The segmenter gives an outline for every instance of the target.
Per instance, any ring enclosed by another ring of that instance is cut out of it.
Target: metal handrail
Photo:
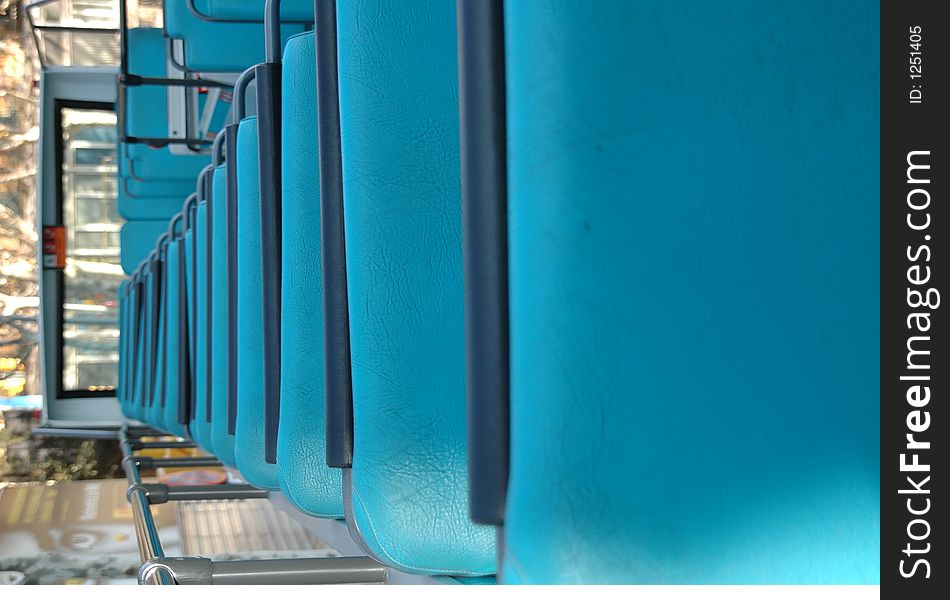
[[[126,496],[132,506],[133,520],[142,565],[138,572],[139,585],[238,584],[297,584],[386,583],[389,573],[387,567],[367,556],[319,558],[216,561],[201,557],[166,557],[149,505],[173,501],[217,499],[266,498],[267,492],[247,486],[196,486],[176,489],[157,484],[143,484],[139,470],[139,463],[144,461],[134,454],[134,449],[145,444],[131,435],[127,424],[115,433],[123,455],[123,465],[129,485]],[[162,442],[153,442],[148,447],[158,447]],[[177,447],[180,442],[169,442]],[[147,435],[155,431],[144,430]],[[193,466],[202,461],[195,460]],[[214,461],[213,457],[204,460]]]
[[[122,463],[130,486],[127,493],[127,498],[132,507],[133,521],[141,560],[145,563],[157,559],[165,558],[163,547],[149,507],[148,499],[145,491],[142,487],[142,482],[133,451],[133,447],[128,435],[128,427],[122,427],[118,432],[118,438],[123,458]],[[165,585],[174,584],[174,580],[168,573],[158,570],[149,576],[155,583]]]

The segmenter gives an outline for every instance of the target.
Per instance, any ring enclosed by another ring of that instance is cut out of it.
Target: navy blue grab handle
[[[149,364],[150,384],[147,390],[149,407],[154,406],[156,396],[160,395],[156,390],[156,385],[159,375],[158,370],[159,336],[160,330],[159,326],[162,308],[162,289],[164,269],[164,262],[161,258],[167,234],[162,234],[157,245],[156,251],[150,263],[153,283],[152,288],[150,324],[151,330]]]
[[[324,321],[325,417],[326,460],[329,467],[346,468],[352,467],[353,445],[353,416],[351,362],[343,206],[342,158],[341,145],[335,0],[316,0],[315,13],[321,31],[316,37],[317,77],[317,92],[321,218],[322,281]]]
[[[228,331],[227,426],[228,433],[232,435],[236,434],[237,404],[237,365],[238,361],[237,316],[238,281],[237,274],[237,226],[238,194],[237,165],[236,161],[238,129],[240,122],[246,115],[246,93],[257,72],[254,67],[242,73],[235,84],[234,99],[234,116],[233,123],[227,126],[224,151],[226,168],[227,218],[227,269],[228,291]]]
[[[142,289],[140,270],[136,270],[135,275],[133,276],[130,293],[131,302],[130,319],[130,357],[128,373],[130,384],[130,402],[136,402],[136,393],[138,389],[137,380],[135,376],[139,352],[140,321],[141,317],[141,308],[140,304]]]
[[[458,0],[459,75],[464,291],[466,334],[466,392],[468,408],[469,498],[471,517],[475,523],[503,526],[509,467],[509,360],[506,135],[504,26],[502,0]]]
[[[207,324],[205,332],[206,338],[206,377],[204,383],[206,391],[205,401],[206,407],[205,422],[211,423],[213,411],[213,375],[214,371],[213,354],[213,342],[214,328],[211,323],[214,312],[213,298],[214,294],[213,259],[213,223],[214,219],[212,205],[214,197],[213,190],[214,169],[218,166],[221,159],[225,132],[221,131],[215,139],[212,149],[212,165],[207,170],[207,174],[203,181],[204,189],[204,198],[207,204],[206,217],[206,263],[207,267],[205,275],[206,287],[206,304]]]
[[[179,250],[178,301],[180,313],[178,324],[178,339],[179,343],[178,362],[178,408],[177,419],[179,425],[188,426],[191,416],[192,383],[191,378],[191,354],[189,330],[189,319],[192,319],[187,291],[187,268],[184,236],[192,225],[192,211],[196,202],[196,197],[193,193],[185,202],[181,211],[182,219],[182,233],[176,240]]]
[[[237,254],[238,246],[237,234],[238,220],[238,186],[236,156],[237,146],[238,124],[234,123],[227,126],[225,133],[226,139],[225,159],[226,163],[226,183],[227,281],[228,296],[227,301],[227,365],[228,370],[227,383],[227,431],[231,436],[236,433],[237,403],[237,373],[238,353],[237,324],[238,278]]]
[[[136,283],[136,291],[135,314],[136,323],[135,328],[135,350],[134,354],[135,364],[137,365],[145,350],[144,345],[144,340],[141,339],[144,333],[144,306],[145,284],[143,280],[145,276],[143,268],[142,273]],[[144,401],[144,389],[139,388],[139,394],[137,399],[140,404]],[[147,383],[145,375],[143,372],[143,384]]]
[[[263,309],[262,322],[264,366],[263,373],[265,419],[265,461],[276,465],[277,439],[280,405],[280,307],[281,285],[281,180],[280,157],[281,63],[264,63],[256,67],[261,215],[261,242]]]
[[[191,273],[190,277],[192,293],[188,300],[190,307],[190,334],[189,338],[190,350],[189,362],[190,366],[190,387],[189,400],[190,404],[189,417],[197,413],[197,389],[199,384],[196,380],[197,364],[197,297],[197,244],[193,243],[191,255]],[[198,194],[196,193],[193,204],[189,208],[188,218],[190,225],[195,223],[198,200]]]

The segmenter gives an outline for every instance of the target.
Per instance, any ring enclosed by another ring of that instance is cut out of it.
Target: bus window
[[[67,253],[66,266],[62,273],[61,382],[62,397],[86,397],[113,391],[117,383],[118,341],[118,315],[117,296],[118,286],[124,277],[119,261],[119,231],[122,221],[117,212],[116,181],[116,116],[110,107],[85,103],[60,103],[58,112],[61,147],[59,162],[61,171],[59,201],[61,221],[67,232]]]

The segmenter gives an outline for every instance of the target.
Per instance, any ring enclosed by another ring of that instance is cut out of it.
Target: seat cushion
[[[137,137],[164,138],[169,137],[168,87],[155,85],[127,86],[126,97],[126,135]],[[183,179],[189,173],[196,175],[198,170],[207,165],[208,159],[199,155],[187,155],[173,154],[168,146],[156,148],[143,144],[128,144],[127,156],[135,161],[135,175],[144,179]],[[168,78],[168,43],[161,28],[132,28],[128,32],[129,48],[129,73],[143,77]],[[209,124],[209,130],[213,133],[221,129],[225,124],[231,109],[230,101],[218,100]],[[202,114],[209,97],[208,92],[199,92],[197,105],[198,117]]]
[[[464,335],[462,277],[455,2],[374,0],[360,3],[338,2],[338,46],[346,253],[350,320],[354,440],[350,495],[353,527],[376,558],[403,571],[438,574],[479,575],[494,573],[494,529],[472,524],[468,517]]]
[[[242,476],[250,483],[260,488],[274,490],[278,489],[277,466],[264,460],[264,419],[263,386],[260,370],[264,364],[261,318],[262,302],[261,275],[260,196],[259,190],[257,126],[256,117],[247,117],[239,124],[237,156],[238,180],[238,241],[237,245],[238,279],[237,323],[238,327],[237,416],[235,432],[235,459]]]
[[[339,518],[343,516],[341,472],[326,465],[323,365],[322,276],[320,248],[320,202],[319,193],[314,34],[310,32],[290,39],[284,53],[282,96],[282,202],[281,379],[280,418],[277,455],[281,486],[290,500],[307,514]]]
[[[211,331],[210,357],[212,406],[211,436],[216,455],[225,465],[235,466],[234,436],[228,433],[227,391],[229,374],[228,333],[227,233],[226,166],[222,164],[215,168],[213,176],[213,196],[211,204],[213,215],[211,226],[212,264],[212,284],[209,291],[213,309],[208,321]]]
[[[764,3],[743,0],[723,5],[605,1],[591,7],[568,0],[505,2],[507,92],[511,374],[511,461],[502,580],[507,583],[780,584],[878,583],[880,566],[879,361],[879,22],[877,3]],[[654,56],[663,47],[663,67],[642,57]]]

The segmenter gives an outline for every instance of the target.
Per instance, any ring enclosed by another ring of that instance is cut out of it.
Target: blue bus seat
[[[184,219],[179,213],[169,229],[171,235],[166,252],[165,290],[164,301],[166,305],[164,364],[164,383],[163,429],[171,434],[183,437],[189,436],[183,424],[179,422],[179,414],[182,390],[179,360],[188,354],[181,348],[184,341],[181,336],[181,321],[186,318],[185,309],[182,302],[181,286],[183,281],[182,264],[183,241],[181,237]]]
[[[503,583],[754,584],[876,584],[880,576],[879,304],[879,12],[877,2],[730,3],[722,6],[607,0],[592,7],[569,0],[504,2],[507,102],[511,403],[511,464],[505,516]],[[647,59],[662,48],[663,66]]]
[[[126,135],[141,137],[167,137],[167,96],[165,88],[158,86],[128,86],[126,94]],[[167,78],[166,64],[167,46],[161,30],[156,28],[133,28],[128,30],[128,69],[131,74],[147,77]],[[130,144],[128,150],[131,159],[141,158],[144,154],[136,147],[140,144]]]
[[[337,518],[343,518],[341,471],[327,466],[325,459],[325,421],[323,395],[323,328],[320,307],[322,299],[322,285],[319,224],[320,204],[317,162],[318,149],[316,103],[315,33],[309,32],[291,38],[286,46],[283,57],[281,136],[282,185],[281,254],[280,416],[277,450],[277,461],[281,487],[292,502],[301,510],[310,515]]]
[[[279,489],[277,466],[264,460],[264,415],[262,369],[268,368],[263,359],[261,319],[262,306],[260,236],[260,197],[258,167],[257,121],[254,115],[241,120],[238,131],[237,166],[238,170],[238,241],[237,248],[238,282],[237,326],[238,330],[237,399],[238,406],[235,433],[235,458],[238,469],[248,482],[260,488],[274,490]]]
[[[228,381],[230,369],[228,351],[228,321],[227,240],[227,215],[226,164],[220,164],[213,169],[212,182],[210,241],[209,287],[211,312],[208,318],[211,332],[208,361],[211,401],[211,439],[216,455],[225,465],[235,466],[235,438],[228,430]]]
[[[191,3],[190,10],[202,19],[214,21],[246,21],[263,22],[263,17],[266,0],[184,0]],[[282,0],[280,7],[281,21],[305,22],[314,23],[314,5],[313,0]]]
[[[119,319],[119,343],[118,347],[119,357],[118,376],[116,390],[116,397],[123,409],[128,396],[127,380],[128,364],[128,343],[130,332],[127,316],[129,301],[128,295],[130,284],[130,279],[125,279],[119,284],[118,291]]]
[[[468,518],[464,333],[459,172],[458,101],[455,3],[450,1],[375,0],[357,3],[337,2],[339,88],[346,265],[348,284],[352,381],[353,445],[352,468],[344,470],[345,506],[351,533],[375,559],[406,572],[482,577],[495,573],[495,533],[492,527],[474,525]]]
[[[149,424],[162,432],[167,430],[164,419],[165,393],[165,352],[166,336],[167,305],[164,300],[167,282],[167,254],[168,242],[167,233],[163,233],[159,238],[156,256],[152,264],[151,310],[149,314],[150,340],[150,352],[148,365],[150,377],[148,405],[146,416]]]
[[[135,418],[143,423],[147,421],[146,409],[149,396],[149,356],[151,332],[149,317],[151,311],[152,283],[152,274],[148,263],[151,261],[151,254],[154,248],[154,238],[150,241],[153,245],[141,268],[140,284],[137,295],[136,313],[137,333],[136,338],[137,344],[136,367],[137,371],[136,382],[136,391],[131,411]]]
[[[120,368],[117,395],[123,414],[128,418],[132,419],[131,403],[134,393],[135,370],[134,370],[135,344],[134,300],[135,278],[131,277],[120,284],[120,319],[121,323],[120,334]]]
[[[207,453],[215,454],[211,433],[208,361],[210,335],[209,296],[207,272],[209,268],[208,259],[209,230],[208,225],[209,204],[213,201],[209,198],[207,181],[211,174],[212,169],[209,165],[199,178],[197,206],[194,224],[193,260],[194,268],[192,275],[195,310],[195,352],[193,384],[195,388],[195,402],[192,422],[189,428],[193,438]]]

